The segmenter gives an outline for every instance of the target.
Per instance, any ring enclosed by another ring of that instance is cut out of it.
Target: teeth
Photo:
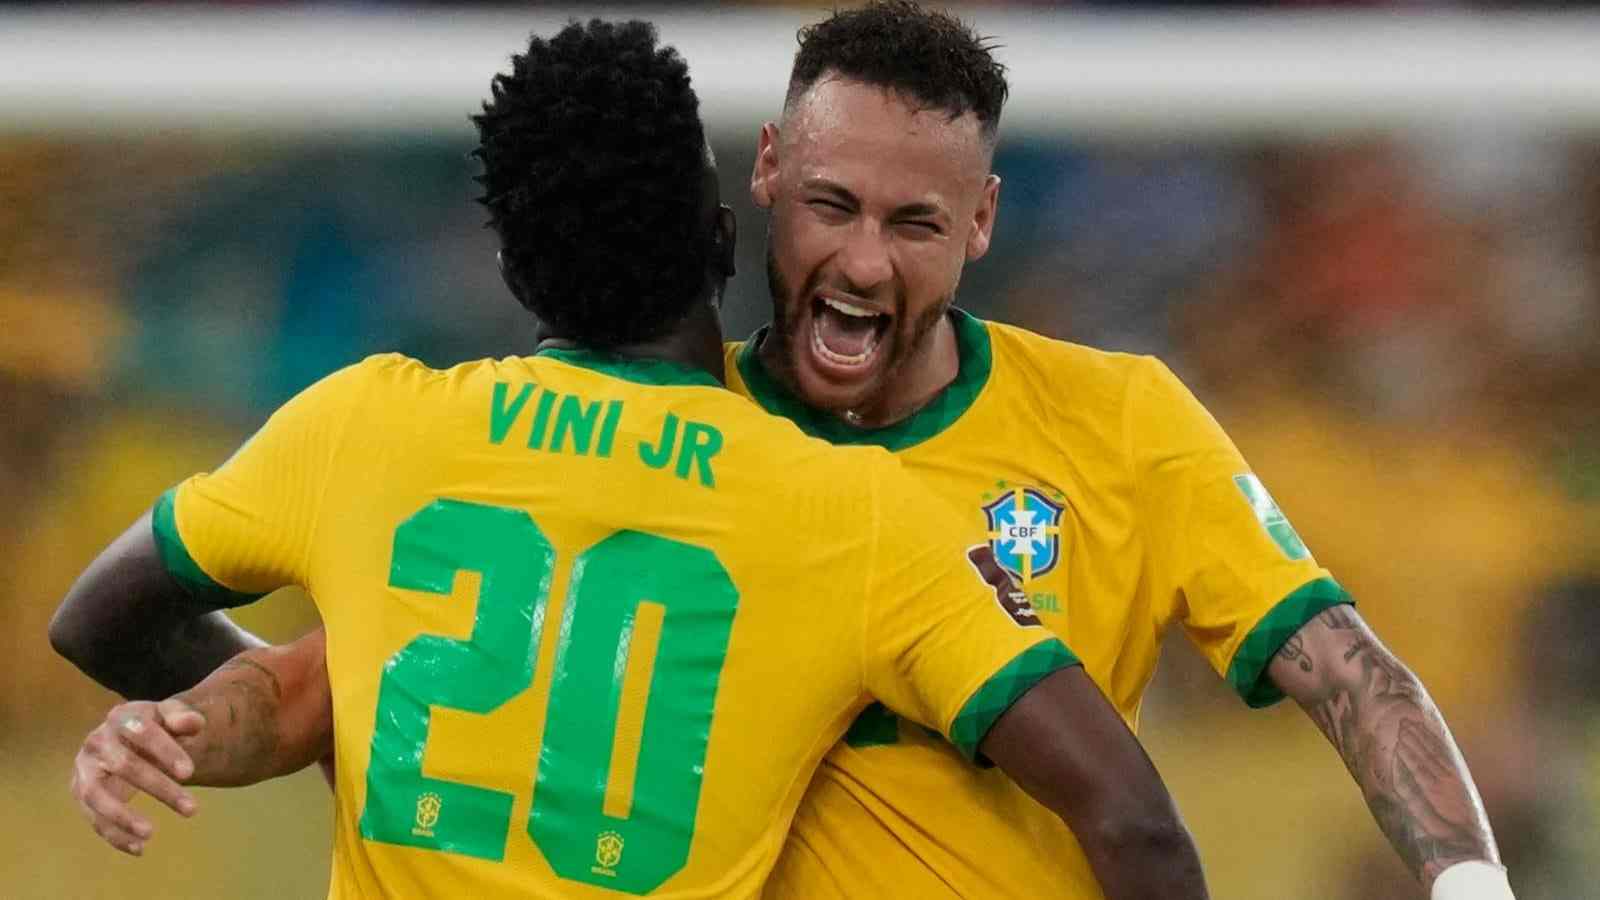
[[[862,318],[869,318],[879,315],[872,310],[823,296],[823,301],[828,307],[848,316]]]
[[[862,353],[851,356],[842,355],[831,350],[825,345],[819,333],[813,329],[812,336],[812,343],[814,351],[820,356],[836,364],[849,365],[858,365],[867,361],[874,353],[877,347],[878,339],[876,335],[872,337],[867,347]]]

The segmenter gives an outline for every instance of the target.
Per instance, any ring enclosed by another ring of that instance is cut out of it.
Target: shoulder
[[[515,356],[502,359],[477,359],[440,369],[401,353],[391,352],[372,355],[330,377],[368,390],[394,393],[423,392],[436,387],[459,387],[481,382],[491,383],[497,380],[525,378],[529,376],[526,360]]]
[[[1021,327],[991,320],[982,320],[990,337],[991,354],[996,369],[1071,378],[1074,384],[1095,385],[1104,383],[1123,388],[1138,373],[1152,364],[1161,365],[1154,357],[1105,350],[1046,336]]]
[[[1166,366],[1154,357],[1104,350],[1042,335],[1023,328],[999,322],[984,321],[990,340],[993,391],[1005,399],[1028,402],[1034,415],[1056,420],[1099,422],[1108,426],[1120,423],[1133,396],[1148,390],[1153,383],[1173,378]]]
[[[371,355],[360,361],[335,372],[324,379],[323,384],[332,384],[346,389],[359,388],[367,390],[424,379],[437,372],[419,361],[399,353],[390,352]]]
[[[501,359],[477,359],[441,369],[432,367],[417,359],[398,352],[373,354],[351,367],[372,379],[400,382],[409,381],[450,381],[497,373],[521,359],[516,357]]]
[[[490,396],[496,381],[528,380],[526,368],[516,356],[504,360],[480,359],[439,370],[399,352],[373,355],[327,376],[291,402],[306,416],[350,423],[346,435],[382,434],[385,440],[395,440],[399,433],[416,433],[419,422],[438,426],[478,414],[483,404],[462,400]]]

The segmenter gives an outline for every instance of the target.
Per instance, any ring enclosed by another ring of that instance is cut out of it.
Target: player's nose
[[[870,296],[880,287],[890,282],[894,275],[894,266],[884,230],[864,220],[850,230],[836,257],[840,273],[851,286],[851,292],[861,296]]]

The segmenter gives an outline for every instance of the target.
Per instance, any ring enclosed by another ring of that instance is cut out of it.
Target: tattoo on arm
[[[1304,652],[1303,639],[1299,634],[1294,634],[1278,652],[1279,657],[1296,662],[1301,670],[1308,673],[1313,671],[1313,664]]]
[[[1324,611],[1285,644],[1277,655],[1306,673],[1321,669],[1295,697],[1331,742],[1358,783],[1377,822],[1414,874],[1426,884],[1451,864],[1468,859],[1498,860],[1492,833],[1468,773],[1433,702],[1416,678],[1370,635],[1357,613],[1343,604]],[[1311,647],[1301,636],[1312,632]]]
[[[279,745],[277,711],[283,689],[272,671],[248,658],[238,657],[226,663],[202,685],[178,698],[206,718],[206,726],[198,736],[186,744],[196,765],[195,783],[214,785],[233,785],[253,783],[271,775],[271,765]],[[225,707],[227,715],[225,721],[218,715]]]
[[[1364,652],[1372,649],[1372,642],[1364,636],[1358,634],[1351,642],[1350,646],[1346,649],[1343,655],[1344,661],[1348,663]]]
[[[249,658],[240,656],[233,659],[223,665],[221,669],[225,671],[243,669],[251,669],[260,674],[271,688],[274,702],[282,699],[282,688],[277,676],[273,671]]]

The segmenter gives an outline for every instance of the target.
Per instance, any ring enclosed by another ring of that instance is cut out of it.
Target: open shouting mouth
[[[824,289],[813,295],[809,346],[813,365],[822,376],[834,381],[856,381],[874,370],[888,343],[892,340],[889,336],[894,316],[869,301],[843,293]]]

